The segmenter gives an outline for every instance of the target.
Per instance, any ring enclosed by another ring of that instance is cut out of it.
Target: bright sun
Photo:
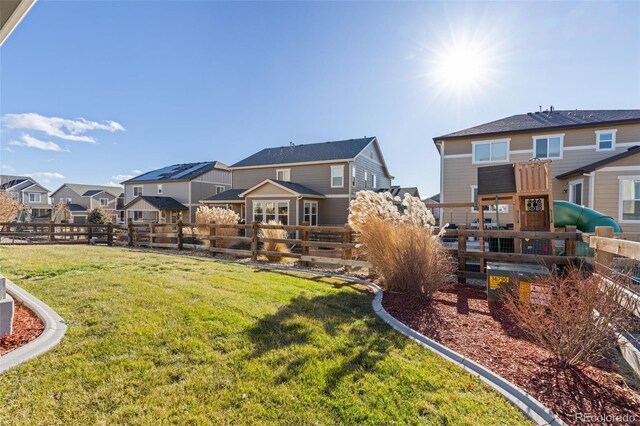
[[[436,71],[436,76],[440,83],[444,84],[450,89],[461,91],[472,90],[483,83],[487,77],[487,69],[486,58],[483,54],[482,49],[472,45],[466,45],[462,46],[456,46],[441,53],[435,61]]]

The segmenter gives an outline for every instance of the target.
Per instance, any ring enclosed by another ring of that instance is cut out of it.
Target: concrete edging
[[[432,351],[477,377],[499,393],[520,410],[530,419],[539,426],[566,426],[562,419],[532,396],[512,383],[497,374],[443,345],[431,339],[412,329],[398,320],[386,311],[382,305],[383,291],[379,286],[368,281],[353,277],[290,267],[285,267],[248,264],[266,269],[281,270],[289,270],[316,275],[337,278],[364,285],[372,289],[374,293],[374,299],[371,304],[375,314],[400,333],[419,344],[426,347]]]
[[[50,307],[28,292],[7,279],[7,292],[11,294],[15,300],[22,302],[25,306],[31,310],[41,319],[44,324],[44,329],[41,335],[27,344],[16,349],[0,357],[0,373],[16,366],[30,359],[38,356],[50,350],[60,342],[66,331],[67,327],[63,319]]]

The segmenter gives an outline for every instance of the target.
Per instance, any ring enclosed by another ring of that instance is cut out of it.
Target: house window
[[[141,196],[143,193],[143,187],[141,186],[133,186],[133,196],[136,197]]]
[[[219,194],[225,191],[225,187],[224,186],[216,185],[216,194]]]
[[[474,207],[471,207],[471,212],[478,213],[477,205],[478,207],[478,192],[477,185],[471,185],[471,200],[474,204]],[[498,204],[498,213],[508,213],[509,209],[508,204]],[[495,213],[496,209],[495,204],[487,206],[486,204],[483,208],[485,213]]]
[[[354,164],[352,167],[352,186],[356,187],[356,168]]]
[[[633,176],[629,177],[625,176],[620,176],[620,209],[619,218],[621,222],[640,222],[640,176]]]
[[[508,153],[509,149],[509,140],[501,140],[497,141],[477,142],[472,142],[472,147],[473,163],[497,162],[502,161],[508,161],[509,157]]]
[[[616,133],[616,129],[611,130],[596,131],[597,145],[597,151],[610,151],[615,150]]]
[[[303,221],[308,222],[310,226],[318,226],[318,203],[314,201],[305,201],[303,207]]]
[[[377,187],[377,176],[374,174],[372,174],[372,187],[375,188]]]
[[[158,184],[157,187],[157,192],[158,194],[162,194],[163,192],[163,186],[162,184]]]
[[[143,220],[143,212],[141,211],[134,211],[133,214],[133,220],[135,221],[139,221]]]
[[[30,204],[31,203],[40,203],[41,201],[41,194],[39,193],[29,193],[28,195]]]
[[[367,188],[368,184],[368,173],[365,169],[364,174],[364,188]]]
[[[288,201],[253,201],[253,213],[254,221],[259,222],[279,221],[282,225],[288,225],[288,215],[289,205]]]
[[[543,159],[551,159],[555,158],[557,159],[562,158],[563,140],[564,135],[550,135],[548,136],[541,136],[533,137],[534,141],[534,154],[536,158]]]
[[[290,174],[290,169],[277,169],[276,172],[276,179],[282,181],[290,182],[291,181]]]
[[[66,204],[71,204],[72,202],[72,198],[66,198]]]
[[[569,182],[569,186],[568,190],[569,194],[569,201],[575,204],[583,205],[583,194],[584,180],[582,179]]]
[[[334,165],[336,166],[331,166],[331,187],[334,188],[340,188],[344,186],[344,166],[342,165]]]
[[[100,207],[101,206],[103,207],[108,206],[109,200],[108,198],[101,198],[99,199],[100,203]]]

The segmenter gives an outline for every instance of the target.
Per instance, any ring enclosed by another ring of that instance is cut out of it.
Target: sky
[[[552,105],[557,109],[640,109],[640,2],[345,2],[67,1],[39,0],[0,49],[0,171],[4,174],[32,175],[51,190],[65,182],[99,184],[116,183],[140,172],[176,163],[216,160],[231,164],[267,147],[377,136],[395,185],[417,186],[424,198],[439,192],[439,156],[433,144],[433,137],[515,114],[530,112]]]

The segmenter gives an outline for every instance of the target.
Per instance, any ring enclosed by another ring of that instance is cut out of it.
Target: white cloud
[[[117,181],[124,181],[130,179],[134,177],[134,175],[123,174],[120,174],[112,176],[112,179],[114,179]]]
[[[97,141],[91,136],[85,135],[87,131],[100,130],[112,132],[125,130],[123,126],[117,122],[113,121],[98,122],[94,121],[90,121],[83,118],[73,119],[66,119],[55,117],[48,117],[35,113],[25,113],[21,114],[7,114],[3,116],[2,122],[6,127],[14,129],[23,129],[39,131],[43,132],[47,135],[67,140],[94,143]]]
[[[131,170],[132,173],[136,175],[142,174],[143,172],[143,171],[138,169],[135,169]]]
[[[14,150],[8,146],[4,147],[1,149],[4,151],[10,152],[14,152]]]
[[[65,176],[60,173],[56,172],[36,172],[32,173],[27,173],[26,175],[44,183],[50,183],[52,179],[65,179]]]
[[[106,186],[111,186],[120,187],[124,187],[120,183],[112,181],[109,181],[103,184]]]
[[[53,142],[40,140],[27,134],[23,134],[20,141],[13,140],[8,144],[15,146],[20,146],[38,149],[46,151],[64,152],[69,150],[61,148],[58,144]]]
[[[15,168],[8,164],[1,164],[0,166],[0,170],[2,170],[8,172],[14,172],[15,170]]]

